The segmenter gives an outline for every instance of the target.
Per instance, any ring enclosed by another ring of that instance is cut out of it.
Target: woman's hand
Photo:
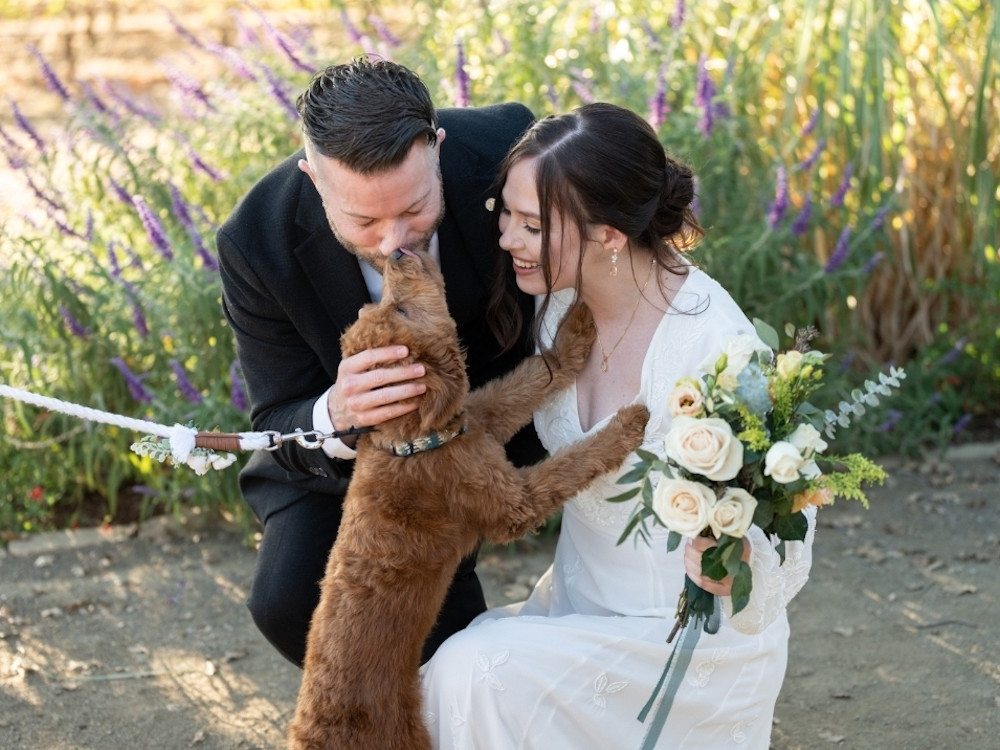
[[[718,544],[717,540],[709,536],[700,536],[693,539],[689,539],[684,549],[684,562],[685,570],[689,578],[702,589],[714,595],[721,596],[730,596],[732,591],[733,576],[726,576],[722,581],[717,581],[702,574],[702,557],[705,552]],[[745,563],[749,560],[751,548],[750,544],[745,537],[742,541],[743,549],[742,559]]]

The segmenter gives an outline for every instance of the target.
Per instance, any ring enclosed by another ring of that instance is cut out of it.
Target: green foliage
[[[677,3],[502,0],[474,3],[445,0],[358,4],[310,2],[315,27],[336,28],[348,42],[317,51],[308,30],[274,25],[252,7],[239,13],[241,36],[229,47],[212,46],[189,29],[177,29],[177,53],[163,63],[172,85],[169,100],[155,103],[100,82],[68,83],[67,117],[51,132],[8,117],[0,147],[36,199],[36,210],[4,223],[0,244],[0,382],[133,417],[233,431],[247,428],[245,411],[233,386],[232,338],[221,316],[218,278],[212,267],[215,229],[253,182],[300,143],[290,104],[313,70],[370,50],[393,58],[422,74],[439,106],[520,100],[542,117],[593,99],[617,102],[647,115],[670,151],[693,166],[699,178],[697,214],[709,233],[692,257],[729,289],[750,315],[814,324],[822,336],[815,346],[848,365],[825,376],[830,409],[888,362],[908,366],[907,386],[888,410],[845,435],[846,448],[873,453],[947,445],[968,418],[991,419],[1000,395],[1000,332],[993,311],[1000,301],[1000,266],[997,262],[1000,170],[996,124],[1000,119],[1000,0],[894,3],[829,0]],[[0,524],[7,529],[38,528],[51,505],[31,498],[36,486],[53,502],[78,502],[86,493],[103,493],[112,508],[121,489],[139,484],[168,509],[193,503],[240,514],[235,467],[206,478],[130,453],[134,435],[3,402],[0,432]],[[150,239],[133,197],[149,205],[172,257]]]

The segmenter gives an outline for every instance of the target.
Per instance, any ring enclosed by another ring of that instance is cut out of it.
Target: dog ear
[[[420,359],[425,365],[425,375],[421,380],[426,386],[426,391],[420,397],[419,413],[422,432],[431,432],[450,420],[462,409],[469,390],[468,378],[465,369],[465,360],[463,352],[454,341],[446,340],[434,348],[434,352],[423,351]]]

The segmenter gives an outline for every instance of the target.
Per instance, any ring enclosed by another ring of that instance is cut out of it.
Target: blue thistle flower
[[[177,379],[179,389],[184,398],[191,403],[199,404],[203,402],[203,398],[200,392],[196,389],[187,376],[183,366],[175,359],[170,359],[169,364]]]
[[[853,172],[853,163],[848,163],[846,167],[842,180],[836,192],[831,199],[830,203],[831,207],[837,208],[843,205],[846,194],[850,186],[850,183]]]
[[[71,95],[66,87],[55,73],[46,59],[35,45],[28,44],[27,48],[32,55],[37,59],[43,76],[49,89],[65,102],[70,102],[72,98]]]
[[[824,268],[825,273],[829,274],[837,270],[845,261],[849,253],[849,241],[852,231],[851,226],[845,226],[839,237],[834,250],[827,262]]]
[[[120,357],[114,357],[110,361],[119,371],[125,380],[126,384],[133,399],[141,403],[152,403],[154,399],[152,395],[146,390],[142,383],[142,379],[133,374],[129,367]]]
[[[141,196],[133,196],[132,201],[139,215],[141,221],[154,248],[168,261],[172,261],[174,256],[171,246],[163,227],[156,215]]]
[[[789,205],[788,183],[786,169],[782,164],[777,167],[776,184],[776,191],[775,198],[769,209],[768,216],[768,225],[771,229],[775,229],[781,222]]]
[[[752,413],[762,416],[768,412],[772,405],[769,394],[767,377],[765,376],[759,363],[752,360],[739,374],[737,378],[737,387],[734,392],[737,398],[746,405]]]
[[[466,60],[463,41],[459,38],[456,42],[457,56],[455,75],[457,89],[456,94],[456,106],[461,107],[469,107],[469,78],[466,69]]]

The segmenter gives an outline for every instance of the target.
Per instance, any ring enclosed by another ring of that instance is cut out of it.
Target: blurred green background
[[[522,100],[540,117],[598,99],[628,106],[650,119],[668,150],[693,166],[698,176],[698,213],[709,234],[693,257],[732,292],[748,313],[774,324],[816,325],[821,334],[814,347],[835,354],[821,402],[830,407],[890,363],[907,367],[902,393],[838,436],[838,449],[925,456],[959,441],[993,439],[1000,435],[1000,274],[997,257],[1000,198],[1000,2],[849,0],[630,1],[330,2],[181,2],[0,0],[0,42],[5,50],[4,101],[0,105],[0,383],[127,416],[227,431],[248,430],[240,372],[221,312],[213,233],[251,184],[301,143],[292,103],[315,69],[370,51],[396,60],[418,71],[441,107]],[[193,507],[250,523],[236,488],[237,467],[202,477],[134,455],[128,447],[141,436],[6,400],[0,401],[0,532],[10,534]]]

